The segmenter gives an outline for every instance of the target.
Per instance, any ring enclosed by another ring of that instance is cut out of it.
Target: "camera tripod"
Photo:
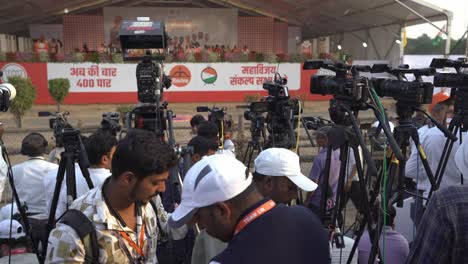
[[[429,118],[435,126],[436,126],[449,138],[457,138],[444,127],[433,118],[423,111],[418,108],[418,105],[410,104],[399,101],[397,101],[396,106],[398,120],[398,126],[395,127],[394,132],[394,136],[403,154],[403,159],[398,158],[397,155],[391,155],[388,160],[390,163],[388,170],[388,176],[385,200],[386,202],[385,206],[390,206],[395,203],[396,203],[398,207],[403,207],[403,195],[407,193],[405,183],[406,152],[408,147],[410,146],[410,137],[415,145],[427,176],[432,186],[435,186],[436,181],[426,157],[424,150],[419,140],[419,136],[417,128],[412,122],[411,119],[415,111],[421,112]],[[372,250],[369,259],[369,263],[373,262],[375,258],[378,244],[373,244]],[[379,221],[376,230],[376,239],[380,238],[381,233],[383,228],[382,223],[384,221]],[[374,202],[379,192],[380,188],[377,184],[371,197],[371,202]],[[385,172],[383,170],[376,183],[380,182]],[[396,179],[397,183],[396,191],[393,191],[393,186]],[[410,193],[408,194],[421,198],[420,196]]]
[[[83,176],[85,179],[90,190],[94,187],[88,171],[89,163],[86,152],[80,137],[80,131],[77,129],[64,129],[62,133],[64,143],[65,151],[61,153],[61,158],[58,170],[54,192],[51,204],[50,212],[47,224],[46,231],[47,237],[55,226],[56,220],[55,216],[63,181],[65,179],[67,190],[67,209],[76,198],[76,184],[75,163],[78,164]],[[47,251],[47,241],[42,241],[42,258],[45,259]]]
[[[260,140],[261,138],[265,139],[265,126],[264,128],[265,118],[260,114],[259,114],[255,117],[254,122],[251,123],[250,131],[251,133],[251,139],[248,143],[247,147],[244,154],[243,161],[244,165],[248,168],[250,168],[250,164],[251,164],[254,152],[257,152],[257,156],[263,149],[263,146],[261,145]]]
[[[454,107],[454,116],[449,125],[448,131],[452,134],[453,137],[447,137],[441,157],[440,161],[437,168],[435,176],[436,184],[432,186],[428,197],[430,198],[434,191],[438,189],[441,183],[454,144],[457,140],[456,136],[459,132],[460,145],[462,142],[462,133],[468,131],[468,90],[464,90],[457,88],[452,88],[451,94],[451,98],[455,98]],[[460,182],[463,186],[464,182],[463,172],[461,172],[460,178]]]
[[[346,199],[344,195],[344,185],[348,172],[348,153],[351,149],[355,157],[357,170],[361,192],[361,203],[365,219],[364,226],[366,223],[370,231],[372,226],[372,221],[369,202],[365,191],[365,185],[364,170],[361,163],[358,147],[362,148],[364,156],[368,166],[368,174],[377,174],[374,163],[366,146],[359,127],[353,112],[347,102],[333,99],[330,102],[330,117],[335,124],[328,133],[328,142],[327,155],[324,172],[324,178],[321,185],[322,190],[320,202],[319,214],[322,221],[331,231],[338,231],[337,227],[343,227],[344,222],[341,216],[346,203]],[[328,195],[328,188],[330,176],[330,172],[332,151],[340,148],[340,169],[334,207],[331,211],[331,213],[327,212],[326,203]],[[333,238],[340,249],[344,246],[343,235],[339,232],[334,234]],[[353,253],[352,252],[347,262],[352,261]]]
[[[364,217],[361,223],[360,229],[347,262],[351,263],[354,254],[365,227],[367,226],[371,237],[371,242],[375,243],[374,232],[372,225],[371,209],[365,186],[366,179],[373,175],[377,175],[375,164],[365,143],[358,124],[356,118],[360,110],[372,109],[389,141],[390,145],[396,156],[403,159],[403,155],[391,133],[387,123],[384,117],[373,105],[335,96],[335,99],[330,100],[330,106],[329,110],[331,119],[336,124],[327,135],[330,139],[325,168],[323,184],[323,188],[320,207],[320,215],[323,222],[330,218],[326,213],[325,202],[327,195],[327,188],[331,163],[331,150],[340,148],[340,159],[341,163],[340,172],[337,190],[336,204],[331,214],[331,220],[329,228],[334,230],[337,222],[339,226],[343,226],[343,221],[338,218],[345,206],[346,199],[343,195],[344,191],[344,183],[347,173],[347,165],[348,153],[351,148],[355,157],[360,189],[361,201],[362,206],[361,211]],[[364,178],[364,170],[361,163],[358,147],[362,148],[364,158],[367,164],[367,171],[368,177]],[[338,233],[335,241],[342,241],[342,235]]]

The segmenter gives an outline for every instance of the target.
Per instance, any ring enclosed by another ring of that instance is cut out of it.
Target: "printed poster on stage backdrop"
[[[207,91],[258,91],[263,90],[263,82],[273,79],[276,72],[288,80],[288,88],[292,91],[300,89],[301,75],[301,64],[297,63],[270,64],[266,63],[214,63],[210,64],[200,63],[170,63],[165,65],[165,72],[172,77],[172,87],[166,92]],[[137,88],[136,81],[136,64],[104,64],[82,63],[78,64],[68,63],[47,63],[48,79],[61,78],[69,78],[71,85],[70,92],[75,93],[104,92],[136,92]]]

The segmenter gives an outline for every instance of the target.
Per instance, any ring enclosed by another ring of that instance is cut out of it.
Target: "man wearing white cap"
[[[231,157],[224,155],[215,155],[204,158],[194,165],[188,172],[184,180],[181,203],[169,218],[169,225],[173,227],[181,226],[186,223],[197,223],[201,229],[206,229],[207,233],[225,242],[229,242],[228,247],[221,253],[212,259],[210,263],[221,263],[225,264],[234,263],[254,263],[258,264],[267,263],[329,263],[329,249],[327,235],[316,216],[305,207],[278,205],[269,198],[264,199],[258,191],[252,181],[252,176],[241,162]]]
[[[298,198],[298,187],[307,192],[312,192],[317,188],[317,184],[301,173],[299,156],[295,153],[287,149],[281,148],[270,148],[261,152],[255,160],[255,171],[253,174],[253,179],[260,193],[265,197],[269,197],[277,203],[288,203],[292,200]]]

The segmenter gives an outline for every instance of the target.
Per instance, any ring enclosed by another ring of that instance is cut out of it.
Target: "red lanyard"
[[[143,249],[144,238],[145,228],[145,222],[143,222],[140,234],[139,243],[139,245],[138,245],[128,236],[126,232],[122,231],[119,231],[120,234],[129,244],[140,256],[144,258],[145,257]]]
[[[236,235],[237,234],[249,224],[255,220],[262,215],[269,211],[275,207],[275,202],[271,200],[269,200],[258,207],[242,218],[237,225],[235,229],[234,235]]]

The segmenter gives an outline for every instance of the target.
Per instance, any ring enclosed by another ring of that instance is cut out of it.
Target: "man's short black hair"
[[[211,139],[217,138],[218,134],[218,127],[214,122],[208,121],[201,121],[197,129],[197,135]]]
[[[21,149],[21,154],[26,156],[33,157],[40,156],[44,155],[47,147],[48,143],[44,136],[42,134],[38,133],[30,133],[23,139]]]
[[[83,143],[84,143],[88,159],[91,165],[99,165],[101,161],[102,156],[108,155],[112,148],[117,145],[118,141],[115,137],[108,133],[102,132],[97,132],[88,137]]]
[[[188,146],[192,146],[193,148],[193,154],[197,154],[201,157],[207,155],[208,151],[211,150],[216,151],[218,148],[218,144],[213,140],[200,136],[196,136],[189,141]]]
[[[191,127],[193,127],[198,126],[202,121],[206,121],[205,120],[204,116],[200,115],[201,114],[197,114],[195,115],[191,118],[190,123]]]
[[[133,173],[140,179],[153,174],[160,174],[165,172],[177,164],[177,156],[172,148],[168,144],[163,142],[157,137],[155,133],[147,130],[137,129],[133,129],[128,132],[126,137],[118,143],[117,147],[112,160],[112,177],[117,178],[126,171],[129,171]]]

